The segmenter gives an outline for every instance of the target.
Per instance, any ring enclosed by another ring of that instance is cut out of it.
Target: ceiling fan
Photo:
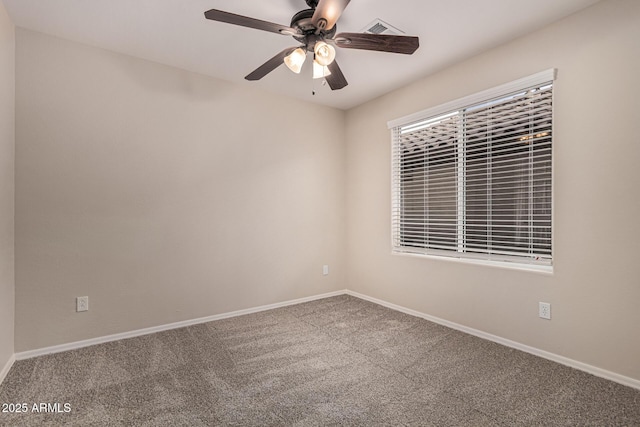
[[[324,78],[332,90],[342,89],[348,84],[340,68],[335,60],[335,47],[407,54],[413,54],[419,46],[419,37],[407,36],[345,32],[337,34],[336,22],[351,0],[305,0],[309,8],[296,13],[292,18],[290,26],[286,26],[219,10],[212,9],[205,12],[205,18],[212,20],[280,34],[292,36],[301,45],[288,48],[280,52],[245,77],[246,81],[260,80],[283,63],[294,72],[299,73],[309,51],[314,55],[313,70],[314,78]]]

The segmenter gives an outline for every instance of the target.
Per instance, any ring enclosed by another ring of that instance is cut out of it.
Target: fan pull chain
[[[313,79],[312,77],[311,82],[311,95],[314,96],[316,95],[316,80],[318,79]]]
[[[316,94],[316,87],[315,89],[316,81],[317,79],[312,78],[311,80],[312,82],[312,96],[315,96]]]

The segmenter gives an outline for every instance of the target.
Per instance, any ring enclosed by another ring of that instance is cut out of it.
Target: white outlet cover
[[[83,296],[85,297],[77,297],[76,300],[76,310],[77,312],[88,311],[89,307],[88,306],[88,296]]]
[[[539,302],[539,317],[541,318],[550,320],[551,318],[551,303]]]

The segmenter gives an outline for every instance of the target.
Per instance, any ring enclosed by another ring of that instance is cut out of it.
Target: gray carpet
[[[125,425],[148,426],[277,425],[321,426],[333,425],[502,426],[523,425],[640,426],[640,392],[576,370],[346,295],[258,313],[16,362],[0,388],[0,403],[29,403],[29,412],[17,414],[0,413],[0,425],[69,425],[86,426]],[[61,413],[31,413],[33,403],[60,403]],[[64,403],[71,404],[70,412],[64,413]]]

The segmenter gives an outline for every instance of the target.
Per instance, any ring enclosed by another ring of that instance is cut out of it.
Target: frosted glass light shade
[[[313,78],[316,79],[323,78],[330,75],[331,73],[328,67],[320,65],[315,59],[313,62]]]
[[[290,54],[284,58],[284,62],[287,67],[292,71],[299,74],[301,70],[306,58],[306,52],[301,48],[297,48]]]
[[[335,58],[336,53],[334,47],[322,41],[318,41],[315,45],[314,50],[315,56],[315,60],[319,65],[323,66],[327,66],[333,62]]]

